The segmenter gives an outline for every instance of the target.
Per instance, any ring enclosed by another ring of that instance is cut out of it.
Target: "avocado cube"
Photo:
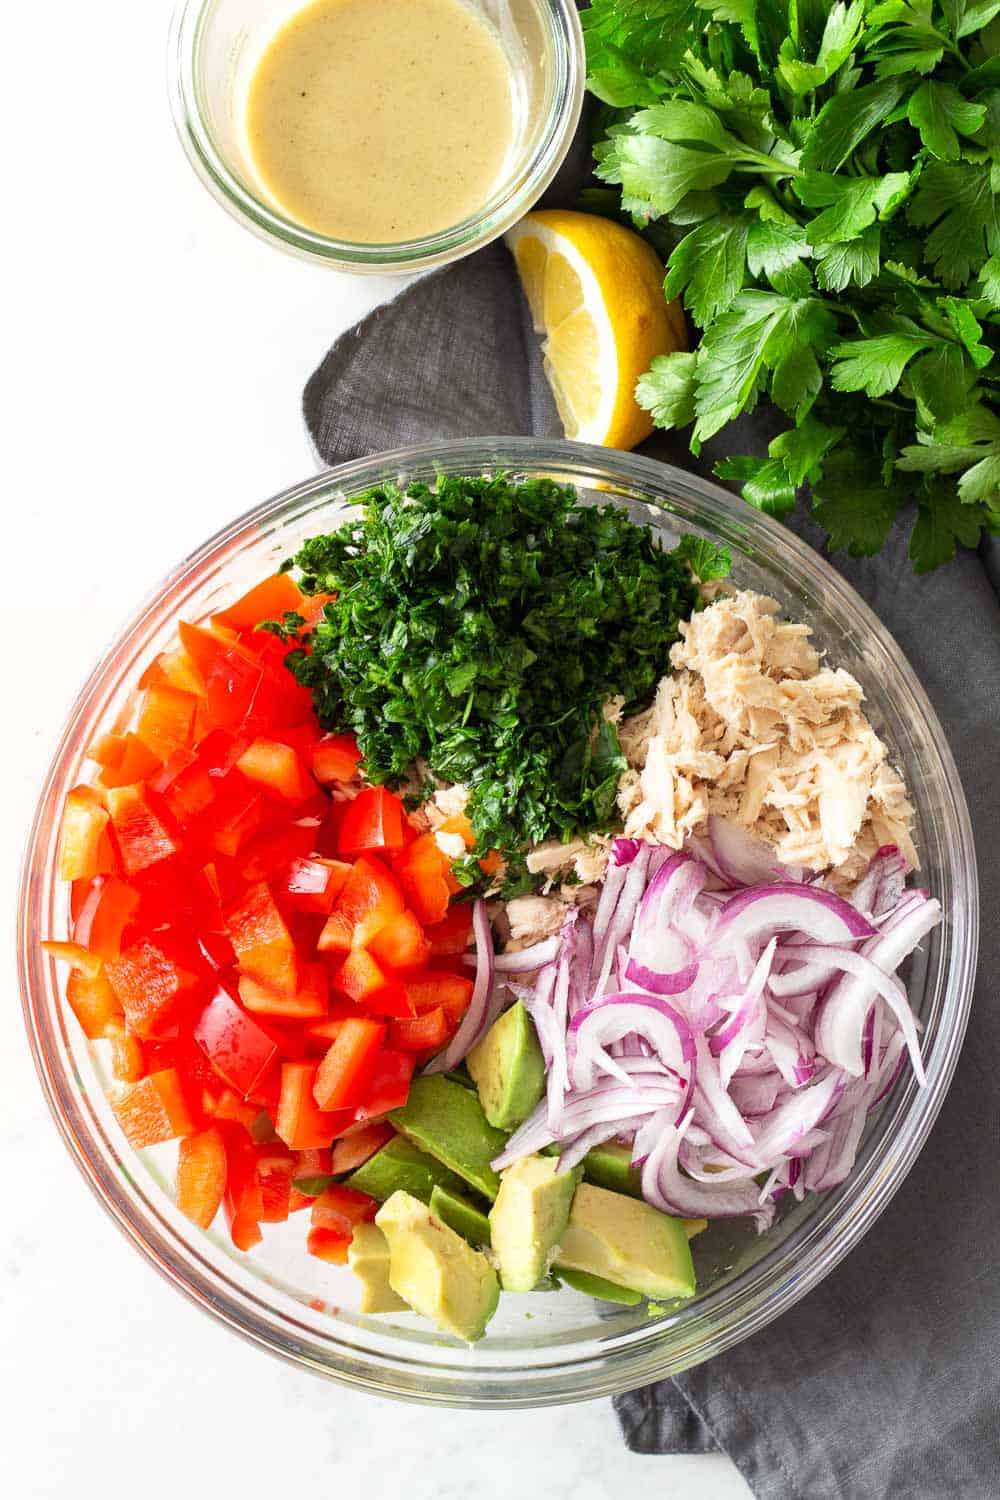
[[[691,1297],[697,1288],[684,1220],[670,1217],[644,1202],[585,1183],[575,1193],[568,1224],[559,1244],[558,1265],[588,1273],[653,1298],[667,1300]]]
[[[469,1202],[467,1198],[440,1186],[435,1186],[431,1194],[429,1205],[432,1213],[475,1247],[480,1248],[490,1246],[491,1242],[490,1222],[486,1214]]]
[[[435,1322],[444,1331],[469,1343],[481,1338],[498,1305],[500,1288],[495,1272],[483,1254],[471,1247],[460,1235],[436,1218],[427,1206],[411,1195],[401,1191],[394,1193],[376,1215],[376,1225],[385,1235],[389,1249],[389,1282],[392,1290],[417,1312]]]
[[[389,1281],[389,1247],[385,1234],[373,1223],[361,1223],[355,1226],[352,1240],[348,1250],[348,1265],[361,1282],[360,1312],[370,1314],[409,1310],[408,1304],[392,1290]]]
[[[531,1020],[523,1004],[517,1002],[502,1014],[466,1058],[466,1066],[477,1087],[482,1108],[489,1123],[500,1129],[512,1131],[525,1120],[542,1098],[545,1087],[545,1071],[543,1055]]]
[[[580,1176],[578,1169],[560,1173],[558,1159],[534,1154],[521,1159],[503,1171],[498,1195],[490,1214],[492,1245],[500,1270],[504,1290],[525,1292],[532,1290],[548,1270],[551,1256],[566,1228],[574,1195]]]
[[[431,1155],[487,1198],[496,1198],[500,1179],[489,1163],[505,1148],[506,1136],[487,1121],[477,1094],[439,1074],[414,1079],[406,1105],[390,1114],[391,1123],[416,1145]]]
[[[384,1202],[398,1189],[408,1192],[427,1204],[436,1185],[451,1189],[462,1189],[463,1180],[433,1157],[428,1155],[403,1135],[394,1137],[368,1159],[346,1179],[346,1185]]]

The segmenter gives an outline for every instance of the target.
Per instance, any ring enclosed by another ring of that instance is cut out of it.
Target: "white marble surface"
[[[117,623],[178,558],[231,516],[312,470],[297,406],[301,384],[333,336],[396,287],[390,280],[347,280],[284,258],[231,224],[197,185],[173,137],[164,91],[167,0],[107,0],[99,7],[58,0],[5,11],[5,81],[0,96],[5,151],[3,481],[8,542],[0,602],[7,737],[2,758],[3,902],[13,912],[17,859],[35,796],[65,709]],[[516,1494],[631,1500],[654,1490],[693,1500],[736,1500],[750,1492],[724,1458],[642,1459],[624,1453],[608,1402],[536,1413],[474,1415],[389,1405],[323,1384],[244,1346],[168,1289],[129,1247],[84,1187],[47,1116],[27,1055],[13,983],[8,922],[7,1004],[0,1010],[2,1196],[0,1200],[0,1371],[3,1492],[22,1500],[45,1500],[71,1492],[111,1500],[174,1500],[175,1495],[310,1493],[405,1493],[413,1500],[442,1500],[474,1490],[479,1500]]]

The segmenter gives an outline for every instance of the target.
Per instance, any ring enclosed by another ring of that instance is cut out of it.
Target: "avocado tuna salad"
[[[669,551],[625,510],[550,480],[495,474],[381,486],[362,497],[341,529],[306,541],[280,572],[210,619],[178,625],[178,639],[146,667],[131,714],[93,745],[94,779],[68,795],[59,864],[72,889],[69,938],[46,945],[70,966],[65,1000],[89,1040],[109,1056],[111,1109],[136,1150],[178,1139],[176,1206],[203,1230],[223,1213],[233,1249],[252,1253],[273,1225],[305,1210],[307,1254],[352,1272],[361,1315],[423,1318],[460,1343],[482,1339],[499,1308],[528,1311],[531,1293],[584,1295],[653,1317],[698,1295],[698,1264],[712,1265],[712,1221],[743,1217],[763,1233],[797,1200],[835,1187],[850,1174],[870,1117],[907,1066],[924,1082],[919,1030],[900,970],[941,919],[940,903],[910,880],[918,860],[904,774],[866,714],[862,685],[816,650],[806,624],[783,618],[780,602],[730,584],[726,549],[686,534]]]

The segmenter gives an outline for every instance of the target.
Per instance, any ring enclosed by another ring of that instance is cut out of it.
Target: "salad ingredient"
[[[862,711],[863,691],[847,671],[822,666],[807,625],[779,620],[779,604],[764,596],[744,591],[719,599],[681,626],[682,638],[670,651],[674,673],[662,679],[652,708],[620,725],[621,742],[630,764],[618,794],[627,834],[680,848],[686,835],[711,829],[712,848],[725,874],[745,857],[732,848],[741,828],[752,834],[759,859],[763,842],[772,852],[771,874],[763,867],[762,878],[776,878],[776,866],[831,872],[839,888],[846,889],[859,878],[880,847],[896,845],[910,867],[917,863],[910,831],[914,814],[902,780],[889,763],[887,749]]]
[[[578,1187],[573,1199],[568,1223],[560,1241],[556,1267],[558,1275],[565,1268],[595,1276],[648,1297],[666,1300],[691,1297],[697,1288],[688,1239],[683,1223],[639,1200],[584,1183]]]
[[[380,1201],[385,1201],[397,1191],[403,1191],[429,1204],[435,1186],[461,1192],[464,1180],[438,1160],[402,1135],[396,1135],[347,1178],[348,1185]]]
[[[631,1149],[619,1142],[609,1140],[594,1147],[585,1154],[582,1163],[584,1176],[595,1185],[613,1191],[635,1197],[641,1197],[641,1172],[633,1166]]]
[[[475,1248],[489,1247],[491,1243],[491,1230],[489,1217],[463,1196],[436,1184],[431,1193],[429,1205],[432,1214],[463,1237]]]
[[[543,335],[544,366],[566,437],[626,450],[648,437],[654,424],[635,399],[636,382],[656,356],[687,348],[684,318],[678,305],[665,303],[662,292],[663,266],[654,250],[633,231],[612,220],[566,210],[543,210],[527,214],[504,238],[515,259],[536,332]]]
[[[497,1276],[485,1255],[471,1247],[459,1234],[434,1217],[429,1208],[411,1195],[399,1191],[380,1208],[375,1220],[389,1244],[389,1286],[415,1311],[435,1322],[442,1330],[470,1343],[482,1336],[498,1305],[500,1288]]]
[[[733,453],[715,471],[742,484],[744,499],[775,514],[791,511],[799,485],[811,483],[813,515],[836,546],[858,555],[879,552],[906,500],[918,502],[909,553],[918,572],[928,571],[1000,526],[1000,425],[995,392],[1000,234],[997,227],[996,22],[992,4],[891,0],[878,4],[713,3],[636,5],[630,0],[597,0],[585,14],[591,88],[608,106],[605,135],[596,147],[598,177],[620,188],[623,210],[670,244],[666,296],[681,295],[702,338],[697,351],[660,357],[638,384],[638,398],[663,428],[689,428],[692,452],[719,433]],[[733,421],[769,397],[792,423],[770,443],[767,458],[741,454]]]
[[[487,1198],[495,1199],[500,1179],[489,1163],[504,1148],[506,1136],[487,1121],[476,1093],[459,1083],[438,1074],[415,1079],[405,1106],[392,1112],[391,1123],[423,1150],[437,1159]]]
[[[787,880],[734,889],[699,854],[699,845],[680,853],[623,838],[615,843],[600,902],[593,913],[574,908],[565,919],[560,950],[518,994],[535,1021],[548,1066],[546,1097],[492,1162],[497,1170],[557,1142],[563,1171],[612,1138],[628,1137],[645,1200],[668,1213],[690,1219],[754,1214],[760,1228],[771,1222],[777,1196],[833,1187],[849,1175],[868,1114],[891,1086],[908,1052],[918,1083],[924,1077],[916,1024],[896,969],[941,919],[940,903],[901,885],[905,862],[896,850],[882,850],[850,902],[818,883]]]
[[[530,1292],[547,1272],[553,1253],[563,1238],[580,1175],[579,1170],[560,1173],[558,1158],[528,1155],[508,1167],[502,1174],[498,1194],[489,1215],[491,1242],[498,1266],[503,1290],[515,1292]]]
[[[250,160],[265,192],[279,210],[307,228],[336,238],[367,243],[394,243],[446,229],[478,210],[491,196],[512,142],[514,115],[510,72],[499,37],[476,13],[453,0],[314,0],[285,21],[265,50],[249,83],[245,125]]]
[[[490,1124],[502,1130],[510,1131],[522,1123],[537,1105],[545,1090],[545,1068],[543,1056],[531,1021],[521,1002],[516,1002],[494,1022],[483,1039],[470,1051],[466,1059],[466,1066],[477,1087],[483,1111]]]
[[[565,840],[614,824],[617,783],[624,766],[616,731],[603,715],[603,705],[616,694],[630,713],[649,703],[683,619],[693,612],[700,598],[686,559],[697,551],[703,578],[726,572],[729,556],[690,538],[669,554],[618,508],[582,505],[573,489],[545,479],[520,482],[499,475],[479,478],[442,477],[436,485],[382,486],[363,497],[361,518],[305,543],[293,559],[305,594],[329,596],[311,630],[296,611],[268,627],[295,646],[287,660],[296,681],[310,691],[321,725],[337,732],[354,731],[371,783],[396,783],[420,760],[437,778],[469,786],[466,811],[477,845],[461,879],[482,880],[477,860],[499,849],[517,873],[519,851],[555,836]]]
[[[631,1306],[636,1306],[644,1300],[641,1293],[618,1285],[598,1276],[565,1266],[560,1266],[558,1273],[559,1280],[569,1286],[594,1299]]]
[[[284,647],[257,629],[263,609],[310,607],[288,576],[263,582],[215,621],[178,627],[179,640],[146,668],[125,726],[95,743],[95,783],[70,794],[61,844],[72,876],[70,941],[49,947],[53,957],[70,965],[66,997],[88,1037],[111,1048],[112,1108],[136,1148],[180,1138],[176,1191],[179,1208],[197,1223],[208,1222],[222,1200],[234,1245],[246,1251],[261,1240],[260,1224],[282,1221],[313,1200],[296,1183],[319,1188],[308,1248],[335,1264],[345,1260],[358,1198],[331,1197],[331,1175],[356,1169],[389,1138],[384,1116],[406,1104],[413,1071],[448,1043],[461,1026],[473,986],[456,968],[469,931],[469,914],[450,915],[447,858],[435,848],[423,855],[422,877],[444,885],[446,900],[434,907],[439,952],[409,900],[408,852],[420,841],[399,798],[385,787],[361,788],[356,745],[324,738],[306,694],[283,667]],[[325,754],[325,775],[346,775],[320,784],[310,768]],[[335,1169],[328,1152],[338,1140]]]
[[[359,1311],[365,1315],[409,1310],[408,1305],[392,1288],[389,1280],[390,1259],[388,1242],[382,1230],[374,1223],[362,1222],[355,1226],[347,1252],[348,1265],[361,1284]]]
[[[473,931],[476,947],[476,973],[475,982],[465,1015],[450,1044],[428,1067],[428,1072],[454,1069],[463,1059],[468,1051],[478,1043],[490,1025],[495,1013],[493,1003],[494,958],[492,933],[485,903],[481,898],[475,904],[473,915]]]

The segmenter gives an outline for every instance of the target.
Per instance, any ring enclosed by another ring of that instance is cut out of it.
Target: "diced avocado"
[[[389,1281],[389,1246],[385,1235],[375,1224],[364,1222],[355,1226],[352,1240],[348,1250],[348,1264],[360,1281],[362,1286],[360,1308],[361,1313],[382,1313],[409,1309],[408,1305],[391,1287]]]
[[[583,1183],[575,1194],[568,1224],[559,1244],[558,1266],[584,1271],[650,1297],[667,1300],[694,1295],[696,1282],[684,1221],[665,1215],[643,1201]]]
[[[421,1150],[404,1136],[395,1136],[345,1180],[347,1185],[383,1202],[398,1190],[404,1190],[427,1204],[435,1186],[462,1189],[462,1180],[439,1161]]]
[[[497,1260],[504,1289],[515,1292],[531,1291],[547,1271],[553,1250],[559,1244],[568,1223],[573,1196],[580,1178],[579,1168],[560,1173],[558,1159],[534,1155],[520,1159],[502,1172],[498,1196],[490,1214],[492,1247]]]
[[[467,1198],[440,1186],[435,1186],[431,1194],[429,1205],[432,1213],[475,1247],[479,1248],[491,1245],[490,1223],[486,1214],[469,1202]]]
[[[686,1218],[681,1221],[684,1225],[686,1234],[689,1241],[708,1228],[708,1220],[705,1218]]]
[[[497,1275],[484,1255],[431,1213],[430,1209],[411,1194],[398,1190],[376,1214],[376,1224],[389,1242],[389,1286],[415,1311],[435,1322],[443,1330],[470,1343],[481,1337],[497,1307],[500,1289]]]
[[[522,1003],[517,1002],[499,1017],[483,1038],[467,1055],[466,1066],[477,1087],[482,1108],[489,1123],[502,1130],[512,1131],[526,1119],[541,1099],[545,1086],[544,1060],[533,1024]]]
[[[639,1304],[643,1299],[640,1293],[613,1283],[589,1273],[559,1265],[555,1267],[558,1277],[568,1286],[597,1299],[632,1306]]]
[[[406,1106],[392,1112],[390,1118],[394,1126],[485,1196],[494,1199],[499,1187],[499,1177],[489,1164],[504,1148],[506,1136],[487,1121],[476,1093],[438,1074],[417,1078],[412,1084]]]
[[[641,1199],[641,1170],[631,1165],[631,1148],[615,1141],[609,1141],[591,1149],[583,1159],[584,1177],[589,1181],[600,1187]]]

